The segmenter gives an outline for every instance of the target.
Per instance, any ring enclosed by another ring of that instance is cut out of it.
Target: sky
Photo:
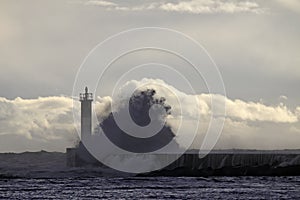
[[[184,33],[205,47],[217,65],[222,76],[226,90],[227,115],[224,127],[216,148],[240,148],[273,149],[300,148],[300,98],[299,94],[300,80],[300,28],[299,24],[300,14],[300,2],[296,0],[277,0],[269,1],[247,0],[210,0],[158,1],[154,0],[138,1],[69,0],[25,1],[1,0],[0,6],[0,152],[15,152],[44,150],[55,151],[65,151],[66,147],[73,146],[78,139],[73,123],[71,94],[77,71],[87,55],[95,46],[110,36],[129,29],[143,27],[160,27],[172,29]],[[113,83],[108,82],[98,95],[95,104],[102,112],[111,100],[108,89]],[[145,53],[119,63],[119,67],[130,65],[133,59],[139,60],[152,55]],[[195,96],[201,100],[203,108],[210,109],[209,102],[206,97],[207,93],[203,91]],[[193,110],[193,105],[186,104],[185,110]],[[138,85],[144,81],[137,80],[130,83]],[[187,120],[193,119],[193,114],[189,113]],[[200,142],[196,142],[194,148],[198,147]],[[204,117],[208,113],[201,110]],[[153,85],[158,80],[152,80]],[[183,70],[187,67],[182,65]]]

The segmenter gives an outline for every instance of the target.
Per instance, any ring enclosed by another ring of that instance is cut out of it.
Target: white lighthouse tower
[[[83,140],[84,142],[85,139],[90,137],[92,133],[91,131],[92,129],[92,118],[91,114],[92,108],[93,95],[92,93],[88,93],[88,89],[89,88],[85,87],[85,93],[80,93],[81,111],[81,140]]]

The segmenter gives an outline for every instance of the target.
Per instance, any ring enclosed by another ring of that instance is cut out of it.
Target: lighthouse
[[[91,136],[92,132],[91,133],[92,127],[92,118],[91,114],[92,112],[92,108],[93,94],[88,92],[88,88],[86,86],[85,88],[85,93],[80,93],[81,111],[81,140],[83,140],[83,141],[90,136]]]

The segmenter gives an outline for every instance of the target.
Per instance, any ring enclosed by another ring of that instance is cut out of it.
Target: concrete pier
[[[199,158],[199,155],[193,151],[185,153],[172,163],[163,169],[145,174],[141,174],[144,176],[258,176],[277,176],[300,175],[300,151],[295,150],[273,151],[260,151],[242,150],[238,151],[228,150],[220,150],[211,152],[203,158]],[[78,153],[78,149],[69,149],[67,153],[68,162],[68,166],[73,167],[95,166],[100,167],[105,166],[99,162],[90,155],[87,156],[88,152],[80,154]],[[154,154],[150,156],[152,160],[154,158],[153,162],[164,162],[178,156],[175,154]],[[115,157],[122,158],[119,160],[125,160],[129,155],[112,155],[108,157]]]

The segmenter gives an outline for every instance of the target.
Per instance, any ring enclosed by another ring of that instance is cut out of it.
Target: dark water
[[[11,199],[87,199],[99,198],[120,199],[188,199],[294,199],[300,199],[300,177],[225,177],[201,178],[172,178],[166,177],[144,178],[102,178],[46,179],[4,179],[0,180],[0,198]]]

